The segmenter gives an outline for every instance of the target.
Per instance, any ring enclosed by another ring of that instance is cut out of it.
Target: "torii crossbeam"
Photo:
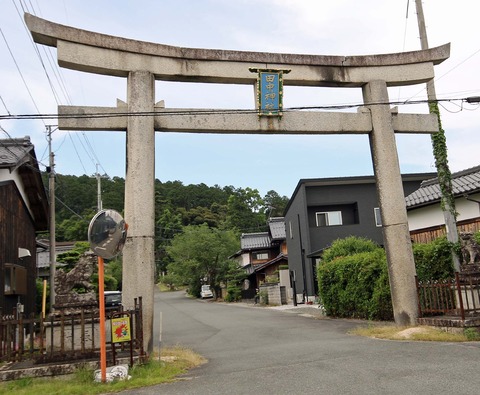
[[[127,131],[127,161],[125,195],[125,218],[130,227],[124,251],[123,296],[126,305],[130,305],[135,297],[142,296],[144,309],[145,346],[150,352],[153,347],[154,231],[154,132],[228,133],[289,134],[369,134],[382,220],[395,320],[398,325],[414,324],[418,316],[417,297],[414,278],[415,273],[402,182],[394,133],[434,133],[439,130],[436,115],[398,114],[390,108],[387,87],[426,83],[434,78],[434,66],[449,58],[450,44],[428,50],[367,56],[335,56],[305,55],[183,48],[104,35],[61,25],[26,14],[25,19],[36,43],[57,47],[58,65],[75,70],[127,78],[127,103],[119,102],[117,107],[91,107],[59,106],[59,128],[66,130]],[[364,106],[356,113],[300,112],[285,112],[281,118],[261,117],[256,113],[226,113],[220,110],[198,111],[180,116],[175,114],[189,109],[166,109],[154,103],[154,80],[255,85],[257,77],[249,71],[253,68],[286,69],[291,71],[283,77],[283,85],[330,87],[362,87]]]

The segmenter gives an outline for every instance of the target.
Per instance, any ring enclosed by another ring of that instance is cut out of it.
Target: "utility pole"
[[[101,177],[98,171],[98,167],[99,165],[97,162],[96,166],[96,170],[97,188],[97,210],[100,211],[102,210],[101,190]]]
[[[49,149],[49,169],[47,169],[49,174],[49,197],[50,213],[49,220],[50,224],[49,228],[50,238],[50,257],[50,312],[53,312],[55,301],[55,285],[56,263],[56,246],[55,235],[56,231],[55,224],[55,187],[54,154],[52,151],[52,133],[58,128],[52,129],[52,125],[46,125]]]
[[[438,180],[441,192],[441,206],[443,211],[447,237],[447,240],[453,243],[458,243],[458,235],[456,223],[456,212],[451,179],[451,174],[448,165],[446,139],[444,130],[441,125],[440,113],[439,111],[434,82],[433,79],[427,82],[427,96],[429,104],[429,109],[431,114],[436,114],[438,118],[439,130],[437,133],[431,135],[434,155],[438,176]],[[421,44],[421,50],[429,49],[423,11],[422,0],[416,0],[417,19]],[[452,255],[455,272],[460,272],[460,263],[457,255],[452,250]]]

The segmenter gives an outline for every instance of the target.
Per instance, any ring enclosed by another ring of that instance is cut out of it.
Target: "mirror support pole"
[[[99,294],[100,325],[100,358],[101,380],[104,384],[106,381],[106,344],[105,321],[105,310],[104,287],[104,259],[98,255],[98,272]]]

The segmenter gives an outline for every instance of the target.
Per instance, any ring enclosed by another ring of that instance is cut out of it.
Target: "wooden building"
[[[428,243],[446,234],[443,212],[441,206],[441,193],[438,178],[436,177],[424,181],[418,189],[406,197],[406,201],[408,218],[409,228],[413,242],[422,243]],[[472,168],[460,171],[452,174],[452,188],[457,216],[457,228],[458,232],[476,232],[480,230],[480,165]]]
[[[1,314],[12,314],[17,306],[27,314],[35,312],[36,274],[36,232],[48,230],[48,201],[35,154],[33,145],[28,137],[19,139],[0,139],[0,273],[0,306]]]

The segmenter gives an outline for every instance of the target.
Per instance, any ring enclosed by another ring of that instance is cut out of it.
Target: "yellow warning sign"
[[[112,343],[116,343],[120,342],[131,341],[130,317],[126,316],[128,317],[111,318]]]

